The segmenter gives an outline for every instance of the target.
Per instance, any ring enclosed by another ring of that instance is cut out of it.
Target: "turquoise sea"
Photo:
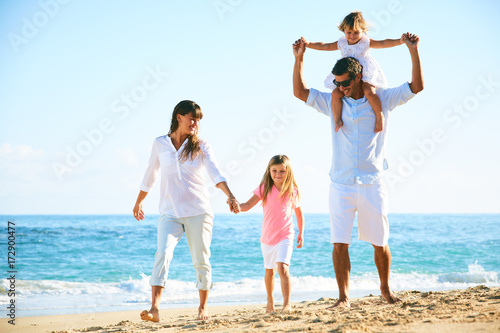
[[[158,216],[151,215],[139,223],[130,215],[80,215],[76,216],[54,215],[20,215],[14,216],[0,215],[0,220],[4,225],[0,238],[3,259],[0,263],[1,271],[4,277],[0,286],[0,307],[6,317],[10,284],[8,271],[14,270],[17,313],[17,317],[61,314],[145,309],[150,303],[150,287],[148,283],[156,249],[156,223]],[[392,252],[391,285],[394,291],[459,289],[477,285],[500,286],[500,215],[449,215],[393,214],[389,216],[391,234],[389,243]],[[214,222],[211,259],[214,284],[209,300],[210,305],[265,303],[264,273],[259,240],[262,214],[216,214]],[[291,265],[293,301],[314,300],[320,297],[338,297],[338,291],[331,259],[332,246],[329,242],[329,219],[327,214],[306,214],[305,248],[294,250]],[[163,297],[162,307],[196,307],[198,300],[198,293],[195,287],[195,274],[186,242],[184,238],[176,248],[169,275],[169,282]],[[350,250],[352,271],[350,285],[352,298],[378,293],[378,276],[373,260],[373,247],[357,239],[357,231],[354,227]],[[15,269],[8,266],[8,221],[15,229]],[[279,287],[276,291],[276,300],[282,299]]]

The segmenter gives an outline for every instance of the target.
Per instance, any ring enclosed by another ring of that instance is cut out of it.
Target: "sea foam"
[[[150,300],[150,292],[149,277],[142,273],[140,279],[129,279],[125,281],[92,283],[60,281],[52,280],[33,280],[17,281],[17,293],[19,308],[23,310],[25,315],[35,315],[35,313],[48,313],[39,310],[52,310],[53,314],[60,313],[62,308],[69,309],[65,312],[89,312],[99,308],[148,304]],[[477,262],[468,266],[468,272],[446,273],[442,274],[404,273],[391,272],[390,280],[392,289],[396,291],[409,290],[433,290],[462,289],[481,284],[491,287],[500,286],[500,273],[485,271]],[[220,304],[245,303],[265,303],[266,293],[263,279],[243,279],[232,282],[216,282],[211,290],[209,302]],[[292,277],[292,301],[314,300],[320,297],[338,297],[337,283],[334,277],[309,276]],[[172,307],[194,306],[198,301],[198,292],[194,282],[169,280],[163,296],[163,302]],[[350,282],[351,297],[361,297],[371,293],[379,294],[379,279],[377,273],[366,273],[361,275],[351,275]],[[0,286],[0,303],[6,304],[9,300],[7,294],[7,283],[4,279]],[[281,300],[281,293],[278,286],[275,291],[277,301]]]

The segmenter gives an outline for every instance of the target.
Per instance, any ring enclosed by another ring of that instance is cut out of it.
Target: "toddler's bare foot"
[[[206,320],[210,319],[210,316],[208,316],[206,309],[199,307],[198,320]]]
[[[269,303],[268,301],[266,309],[266,313],[271,313],[275,312],[274,303]]]
[[[341,300],[339,299],[331,306],[325,309],[330,310],[335,310],[337,308],[341,307],[350,308],[350,303],[348,299],[344,300]]]
[[[152,309],[149,311],[145,310],[140,313],[140,316],[142,320],[150,321],[155,322],[159,322],[160,318],[159,317],[159,310],[157,309]]]
[[[335,120],[335,132],[336,132],[343,126],[343,122],[340,118],[339,120]]]
[[[376,116],[376,122],[374,130],[375,134],[376,133],[383,131],[383,128],[384,118],[383,114],[378,115],[380,116]]]

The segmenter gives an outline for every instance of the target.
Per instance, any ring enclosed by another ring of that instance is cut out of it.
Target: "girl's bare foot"
[[[142,320],[150,321],[155,322],[159,322],[160,318],[159,317],[159,310],[157,309],[152,309],[149,311],[145,310],[140,313],[140,316]]]
[[[199,307],[198,320],[206,320],[210,319],[210,316],[208,316],[206,309]]]
[[[375,134],[376,133],[383,131],[383,129],[384,117],[382,113],[378,116],[376,116],[376,122],[374,130]]]
[[[344,300],[341,300],[339,299],[331,306],[325,309],[330,310],[335,310],[337,308],[341,307],[350,308],[350,301],[348,299]]]
[[[275,312],[274,303],[269,303],[268,301],[266,309],[266,313],[271,313]]]
[[[343,126],[343,122],[340,118],[339,120],[335,120],[335,132],[336,132]]]

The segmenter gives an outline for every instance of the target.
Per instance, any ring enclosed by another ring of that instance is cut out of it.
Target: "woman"
[[[209,290],[212,286],[211,267],[209,262],[213,220],[213,216],[204,179],[205,169],[216,186],[227,195],[230,208],[235,204],[236,200],[228,187],[225,179],[221,174],[218,168],[211,148],[208,143],[197,136],[199,123],[203,116],[200,107],[192,101],[184,100],[177,104],[173,113],[169,134],[155,138],[150,159],[133,212],[134,216],[137,220],[144,220],[144,213],[142,207],[142,203],[161,171],[160,206],[161,217],[158,222],[157,249],[153,271],[150,280],[152,288],[152,305],[150,311],[144,310],[140,315],[143,320],[159,322],[159,308],[162,292],[166,284],[169,266],[175,247],[185,231],[194,266],[197,274],[197,286],[199,290],[200,304],[198,311],[198,319],[208,319],[206,306]]]

